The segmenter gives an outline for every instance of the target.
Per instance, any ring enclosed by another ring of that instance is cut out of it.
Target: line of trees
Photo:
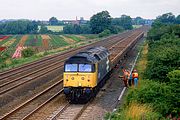
[[[100,35],[102,35],[108,31],[111,33],[115,34],[124,30],[132,29],[132,20],[130,16],[124,15],[118,18],[112,18],[109,13],[108,11],[103,11],[93,15],[90,19],[90,21],[85,24],[68,24],[64,26],[64,28],[62,32],[58,32],[57,34],[63,33],[68,34],[96,34],[103,33]],[[0,23],[0,34],[39,34],[37,33],[46,34],[56,34],[51,31],[48,30],[44,23],[39,21],[22,20],[19,20],[15,21],[9,21],[2,23]],[[64,24],[59,21],[58,20],[56,17],[51,17],[49,20],[49,25],[64,25]]]
[[[164,14],[160,16],[159,15],[155,21],[155,23],[169,24],[180,24],[180,15],[177,16],[177,17],[171,13],[168,13]]]
[[[55,34],[55,32],[53,33],[52,31],[48,30],[48,29],[45,25],[38,21],[22,20],[18,20],[16,21],[9,21],[1,23],[0,24],[0,34],[40,34],[38,33],[43,34]],[[55,19],[51,24],[51,25],[55,25],[56,24],[55,21]]]
[[[89,24],[81,25],[73,24],[75,25],[71,24],[68,24],[70,25],[66,25],[63,29],[63,33],[68,34],[91,34],[91,27],[90,29]]]
[[[108,30],[112,33],[115,34],[124,30],[129,30],[133,28],[132,25],[133,24],[137,24],[137,25],[141,24],[141,25],[145,24],[145,20],[140,17],[136,17],[133,21],[132,18],[130,16],[124,15],[118,18],[112,18],[109,13],[108,11],[103,11],[93,15],[90,19],[90,21],[85,24],[68,24],[64,26],[64,28],[63,32],[56,33],[58,34],[62,33],[69,34],[90,34],[90,33],[94,34],[98,34]],[[0,23],[0,34],[35,34],[40,33],[44,34],[49,33],[53,33],[53,32],[48,30],[46,26],[41,22],[39,21],[22,20],[19,20],[15,21],[9,21],[2,23]],[[179,14],[176,18],[172,13],[167,13],[161,16],[160,16],[155,20],[154,25],[162,24],[180,24],[180,16]],[[49,25],[65,25],[59,21],[58,20],[56,17],[51,17],[49,20]],[[42,27],[37,27],[40,26]]]
[[[64,28],[64,33],[69,34],[83,34],[83,33],[87,34],[91,33],[96,34],[102,33],[101,32],[109,30],[110,32],[115,34],[124,30],[132,29],[132,21],[131,17],[126,15],[122,15],[121,17],[117,18],[112,18],[109,13],[108,11],[103,11],[96,14],[91,17],[89,22],[85,25],[66,25]]]
[[[36,21],[22,20],[19,20],[15,21],[9,21],[4,23],[0,23],[0,34],[34,34],[38,32],[38,23]]]

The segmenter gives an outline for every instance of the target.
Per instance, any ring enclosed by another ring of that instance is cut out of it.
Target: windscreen
[[[65,71],[68,72],[77,72],[78,70],[78,64],[66,64],[65,67]]]
[[[79,72],[92,72],[92,65],[88,64],[79,64]]]
[[[95,68],[94,64],[65,64],[65,68],[64,71],[67,72],[95,72]]]

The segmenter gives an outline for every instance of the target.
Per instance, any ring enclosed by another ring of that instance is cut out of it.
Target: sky
[[[60,20],[64,20],[75,19],[77,15],[78,18],[83,17],[88,20],[93,15],[104,10],[107,10],[113,18],[115,17],[119,17],[123,14],[128,15],[134,18],[138,16],[148,19],[153,19],[160,15],[164,14],[165,13],[171,12],[176,16],[180,14],[180,0],[0,0],[0,19],[21,19],[42,20],[49,20],[50,17],[54,16],[58,19]]]

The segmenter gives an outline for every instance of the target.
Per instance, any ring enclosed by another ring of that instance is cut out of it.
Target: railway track
[[[21,73],[22,71],[21,69],[19,73],[14,72],[17,74],[13,76],[11,76],[15,73],[10,74],[8,77],[6,76],[0,78],[5,78],[0,80],[0,95],[1,95],[15,88],[31,81],[35,80],[39,77],[40,77],[45,74],[47,74],[51,71],[56,70],[60,68],[63,69],[63,64],[66,59],[72,55],[78,52],[75,51],[74,51],[71,53],[68,52],[68,53],[62,56],[58,56],[55,58],[51,60],[46,60],[47,63],[38,63],[41,64],[36,67],[33,68],[29,70],[31,71],[26,71],[25,73]],[[120,41],[124,39],[124,37],[117,37],[113,39],[115,41],[113,42],[109,40],[104,46],[108,48],[113,44],[118,41]],[[79,52],[80,50],[77,51]],[[48,62],[51,61],[50,63]]]
[[[67,103],[64,107],[59,110],[55,112],[55,114],[47,118],[47,120],[57,120],[55,119],[62,120],[77,120],[81,115],[90,103],[90,102],[84,105],[82,103],[81,105],[77,104],[73,104]]]
[[[32,98],[19,105],[18,106],[7,113],[3,115],[0,116],[0,119],[12,120],[13,119],[19,119],[23,120],[27,118],[31,115],[36,111],[39,109],[48,102],[50,101],[58,95],[63,92],[63,88],[61,83],[62,83],[63,80],[61,80],[50,86]]]
[[[28,118],[42,107],[45,105],[62,92],[62,87],[58,87],[63,85],[62,84],[62,82],[59,81],[49,87],[43,91],[39,93],[27,101],[19,105],[10,111],[4,114],[2,114],[0,115],[0,119],[26,119]],[[141,31],[137,31],[132,34],[131,33],[128,37],[126,36],[118,38],[119,37],[114,38],[114,40],[110,40],[106,42],[108,43],[100,43],[96,45],[103,45],[109,49],[113,56],[112,58],[117,58],[121,56],[125,51],[122,50],[124,49],[129,49],[130,46],[127,45],[131,45],[134,40],[134,38],[137,39],[139,38],[137,36],[141,35],[143,33]],[[67,118],[67,112],[65,111],[70,111],[74,109],[77,109],[74,111],[80,111],[76,113],[78,114],[73,114],[71,118],[76,120],[86,107],[86,105],[84,105],[77,107],[69,105],[66,105],[69,107],[65,107],[63,110],[59,110],[55,115],[48,119],[52,119],[59,118],[59,114],[63,113],[62,114],[60,118]],[[63,60],[59,61],[56,59],[57,62],[52,63],[54,64],[52,68],[48,69],[48,71],[45,69],[43,72],[43,68],[39,70],[42,72],[33,72],[29,73],[26,77],[29,77],[29,80],[29,82],[31,77],[33,81],[38,75],[40,76],[62,67],[62,70],[60,71],[63,71]],[[13,83],[17,86],[14,86],[11,90],[16,87],[19,86],[18,84],[25,84],[22,82],[27,82],[28,80],[26,80],[19,82],[18,81],[16,85],[14,82],[17,80],[11,81],[9,82],[11,83]],[[117,48],[121,45],[123,45],[127,46],[121,49],[121,50],[117,51],[116,56],[113,52],[114,49],[119,49]],[[0,85],[1,88],[9,84],[9,83],[4,83],[4,86],[2,85]],[[1,94],[6,93],[8,90],[6,89],[7,91],[1,92],[0,93]],[[52,64],[49,64],[49,67],[48,65],[45,67],[49,68]],[[113,61],[117,59],[111,59]],[[6,76],[8,76],[9,75],[3,74]],[[39,63],[43,65],[41,62]],[[9,77],[5,77],[3,78],[7,78]],[[55,58],[58,57],[57,55]],[[47,59],[45,60],[50,60],[48,59]],[[35,63],[36,65],[38,64],[36,63]],[[0,89],[1,91],[2,89],[0,88]],[[58,68],[57,66],[58,64]]]

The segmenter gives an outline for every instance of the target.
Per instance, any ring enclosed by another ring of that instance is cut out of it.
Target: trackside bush
[[[162,39],[159,41],[151,43],[149,47],[148,62],[147,68],[145,74],[145,76],[149,79],[153,79],[157,80],[161,82],[168,82],[169,80],[166,75],[171,71],[178,68],[180,65],[180,48],[179,50],[180,43],[180,39],[178,38],[173,38],[173,36],[172,36],[169,38]]]
[[[99,33],[99,37],[103,37],[107,36],[111,34],[111,31],[107,29],[103,31],[104,32]]]
[[[169,79],[169,85],[171,86],[172,90],[172,94],[174,97],[173,96],[174,106],[177,106],[173,109],[172,114],[172,115],[178,117],[178,113],[180,113],[180,86],[179,88],[180,82],[180,70],[174,70],[170,72],[169,72],[167,76]]]
[[[30,57],[34,55],[35,53],[35,51],[31,48],[27,48],[26,50],[25,48],[22,52],[22,56],[25,57]]]
[[[178,108],[176,99],[175,94],[173,90],[172,86],[170,86],[164,83],[160,83],[155,81],[149,80],[144,80],[140,83],[144,85],[142,85],[138,88],[134,89],[130,91],[127,97],[127,104],[130,104],[132,100],[133,101],[143,104],[151,104],[156,112],[157,112],[163,115],[164,116],[172,114],[172,111],[177,111]]]

